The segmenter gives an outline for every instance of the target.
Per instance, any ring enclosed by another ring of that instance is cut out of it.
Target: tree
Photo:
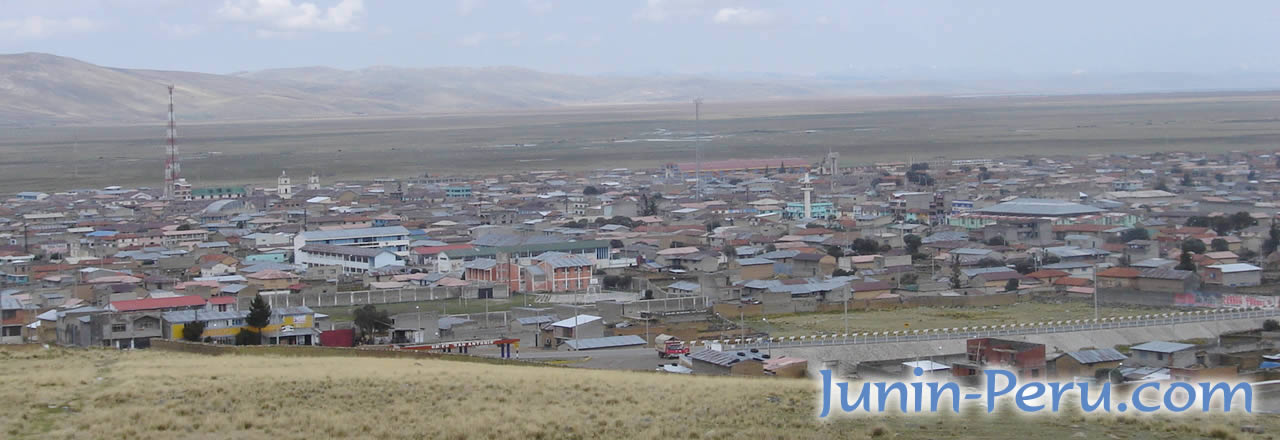
[[[646,194],[641,196],[641,200],[640,207],[642,216],[651,216],[658,215],[657,199],[662,197],[658,194],[654,194],[651,196]]]
[[[1218,173],[1214,175],[1215,180],[1220,183],[1225,181],[1225,175],[1221,173]]]
[[[250,304],[249,312],[245,319],[247,328],[240,333],[247,331],[253,335],[245,335],[246,340],[244,345],[257,345],[261,344],[261,335],[262,329],[269,325],[272,312],[271,306],[266,301],[260,294],[254,297]]]
[[[1004,246],[1007,244],[1005,238],[1002,236],[994,236],[987,240],[986,244],[990,246]]]
[[[1229,243],[1224,239],[1220,238],[1216,238],[1211,241],[1210,246],[1211,249],[1216,252],[1221,252],[1229,250]]]
[[[390,329],[392,326],[390,317],[387,311],[378,309],[374,306],[370,304],[356,309],[354,313],[354,323],[356,327],[360,329],[362,337],[369,340],[374,334]]]
[[[1262,244],[1262,251],[1263,255],[1269,255],[1277,250],[1280,246],[1280,223],[1273,222],[1270,227],[1269,236]]]
[[[207,325],[205,321],[194,321],[184,325],[182,331],[182,338],[187,341],[194,342],[199,342]]]
[[[855,275],[857,269],[846,270],[837,268],[833,272],[832,276],[836,277],[851,276]]]
[[[781,161],[777,172],[781,174],[786,172],[785,163]]]
[[[1249,212],[1240,211],[1227,217],[1232,231],[1237,231],[1256,225],[1257,221]]]
[[[1276,331],[1280,330],[1280,321],[1273,319],[1268,319],[1263,322],[1263,331]]]
[[[879,243],[872,239],[862,238],[858,238],[853,241],[852,248],[857,255],[872,255],[878,253],[880,248]]]
[[[1196,266],[1192,259],[1192,253],[1184,250],[1181,255],[1179,264],[1174,268],[1179,270],[1194,271],[1196,270]]]
[[[192,229],[192,225],[187,223],[183,223],[185,224],[178,225],[176,229],[176,230],[181,231],[187,231]]]
[[[1199,254],[1203,254],[1206,250],[1206,246],[1203,241],[1193,238],[1188,238],[1182,242],[1180,247],[1183,252],[1191,252]]]
[[[713,220],[704,224],[704,225],[708,233],[715,231],[713,230],[722,226],[720,222],[715,220]]]
[[[1006,283],[1004,290],[1006,292],[1013,292],[1018,290],[1019,286],[1019,280],[1015,278],[1010,278]]]
[[[918,274],[912,272],[902,274],[899,278],[899,283],[905,285],[913,285],[918,284]]]
[[[1121,241],[1125,243],[1136,240],[1150,240],[1150,235],[1148,230],[1144,228],[1134,228],[1132,229],[1128,229],[1121,233]]]
[[[960,268],[960,262],[959,255],[957,254],[952,256],[950,283],[951,289],[962,289],[962,276]]]
[[[1185,187],[1194,186],[1194,182],[1192,179],[1191,173],[1184,171],[1180,181],[1180,185]]]
[[[1203,227],[1207,228],[1212,226],[1213,222],[1209,217],[1201,216],[1192,216],[1187,219],[1184,225],[1191,227]]]
[[[1026,259],[1016,262],[1014,269],[1019,273],[1025,275],[1031,273],[1035,271],[1035,267],[1032,261]]]
[[[922,238],[917,235],[913,234],[908,234],[903,237],[904,248],[908,254],[914,255],[919,253],[919,249],[922,244]]]
[[[593,186],[586,186],[582,191],[583,196],[584,195],[597,195],[601,193],[599,189]]]
[[[985,257],[977,262],[979,267],[987,268],[994,267],[999,267],[1004,266],[1004,262],[998,259],[991,257]]]
[[[1159,179],[1154,187],[1155,190],[1162,191],[1170,191],[1166,181],[1163,177]]]
[[[617,249],[621,248],[625,246],[623,241],[618,239],[613,239],[611,240],[610,241],[610,248],[613,249]]]
[[[1056,264],[1062,261],[1057,255],[1049,254],[1044,256],[1042,260],[1042,264],[1048,265],[1052,264]]]
[[[830,245],[826,245],[825,248],[827,254],[833,257],[839,258],[844,256],[844,250],[838,246]]]
[[[737,255],[736,251],[736,247],[730,244],[725,244],[721,250],[722,254],[723,254],[729,259],[735,259]]]

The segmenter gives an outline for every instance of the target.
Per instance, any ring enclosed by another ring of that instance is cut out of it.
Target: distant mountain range
[[[175,84],[179,118],[188,121],[221,121],[334,117],[545,108],[576,105],[678,102],[698,97],[722,101],[822,98],[849,96],[964,95],[1035,93],[1059,94],[1280,88],[1280,76],[1264,74],[1220,76],[1177,74],[1143,74],[1104,76],[1079,75],[988,80],[885,79],[837,75],[806,77],[764,75],[732,78],[682,75],[625,76],[617,75],[587,76],[548,73],[513,67],[462,68],[458,67],[422,68],[374,67],[356,70],[309,67],[242,72],[228,75],[104,67],[66,57],[36,53],[0,55],[0,125],[26,125],[153,122],[166,119],[166,84]]]

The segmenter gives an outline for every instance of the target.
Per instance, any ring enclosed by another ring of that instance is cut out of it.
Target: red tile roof
[[[1054,281],[1054,285],[1083,287],[1090,285],[1090,280],[1082,278],[1068,277],[1064,277],[1058,279]]]
[[[1112,267],[1097,273],[1097,277],[1120,278],[1137,278],[1140,276],[1140,272],[1137,268],[1123,267]]]
[[[161,298],[152,298],[133,300],[116,301],[111,303],[111,307],[120,312],[144,310],[154,310],[189,307],[201,306],[205,304],[205,299],[197,295],[190,295],[186,296],[181,296]]]

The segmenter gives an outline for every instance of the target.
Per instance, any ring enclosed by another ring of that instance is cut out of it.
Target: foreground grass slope
[[[890,438],[1170,438],[1237,437],[1240,423],[1263,425],[1269,434],[1280,430],[1280,419],[1268,416],[1241,418],[1088,418],[1078,415],[1012,418],[954,414],[923,417],[884,416],[821,422],[815,419],[815,385],[809,381],[697,377],[540,367],[518,367],[429,360],[247,356],[214,357],[153,351],[55,350],[0,350],[0,438],[225,438],[248,439],[386,438],[486,439],[491,438]]]

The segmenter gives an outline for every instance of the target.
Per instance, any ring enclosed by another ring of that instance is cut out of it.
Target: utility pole
[[[1099,300],[1098,301],[1099,290],[1097,284],[1097,266],[1096,260],[1092,267],[1091,273],[1092,277],[1092,286],[1094,290],[1093,298],[1094,300],[1095,322],[1100,319]]]
[[[696,192],[698,200],[701,201],[703,197],[702,178],[701,174],[702,170],[702,161],[703,153],[701,149],[700,118],[700,107],[702,103],[702,98],[695,98],[693,101],[695,108],[695,131],[694,135],[696,164]]]

